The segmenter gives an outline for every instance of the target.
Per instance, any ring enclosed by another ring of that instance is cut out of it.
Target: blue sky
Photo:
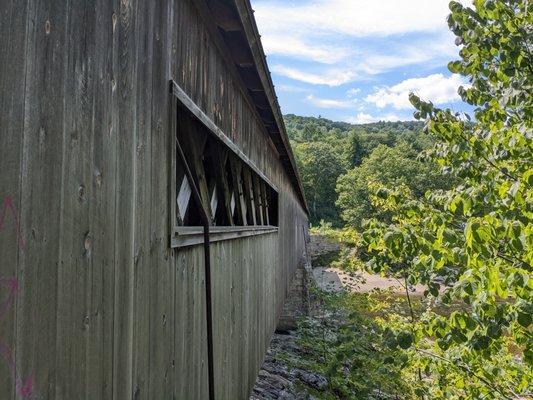
[[[307,116],[318,116],[355,123],[365,123],[383,120],[394,121],[412,119],[413,110],[408,101],[408,93],[413,92],[443,107],[451,107],[458,111],[469,111],[468,106],[461,102],[457,94],[457,88],[467,83],[464,78],[450,73],[446,66],[448,62],[458,58],[458,49],[446,23],[449,0],[251,0],[269,65],[283,112]]]

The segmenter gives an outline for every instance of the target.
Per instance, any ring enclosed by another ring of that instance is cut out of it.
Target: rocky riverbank
[[[300,369],[291,367],[291,359],[302,356],[300,348],[297,343],[298,336],[298,332],[291,332],[288,334],[274,334],[268,352],[252,393],[250,400],[280,399],[283,400],[312,400],[317,398],[310,393],[323,390],[328,384],[326,378],[318,374]]]
[[[310,400],[317,399],[316,395],[328,386],[328,382],[325,377],[317,373],[294,367],[294,365],[301,364],[297,362],[299,358],[306,357],[298,343],[300,335],[297,329],[289,330],[283,329],[279,332],[274,334],[271,340],[270,345],[250,398],[250,400],[272,400],[276,399],[285,400]],[[317,236],[313,236],[308,246],[308,251],[312,267],[326,266],[340,251],[339,245]],[[311,300],[311,304],[308,306],[309,318],[318,311],[318,305]],[[314,273],[309,273],[308,277],[310,286],[316,285]],[[288,304],[294,303],[296,299],[287,299]],[[297,279],[301,279],[301,275],[297,275]],[[293,307],[285,307],[291,309]]]

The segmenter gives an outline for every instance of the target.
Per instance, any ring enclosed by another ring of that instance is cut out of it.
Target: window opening
[[[233,226],[237,227],[254,226],[277,226],[277,192],[249,165],[245,162],[231,149],[214,135],[196,118],[182,106],[178,104],[177,109],[176,139],[183,150],[192,174],[200,193],[203,205],[213,226]],[[175,187],[177,209],[175,222],[177,226],[192,227],[201,225],[201,212],[193,199],[191,185],[185,174],[184,166],[179,159],[175,163],[176,189]]]

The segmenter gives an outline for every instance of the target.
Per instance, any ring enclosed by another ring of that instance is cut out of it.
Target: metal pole
[[[185,155],[177,139],[176,140],[177,150],[183,164],[187,178],[189,181],[195,201],[201,211],[201,216],[204,232],[204,248],[205,282],[206,316],[207,334],[208,370],[209,400],[215,400],[214,373],[213,346],[212,308],[211,283],[211,269],[210,246],[210,240],[209,227],[211,222],[205,209],[204,210],[202,199],[193,177],[192,173],[186,160]]]

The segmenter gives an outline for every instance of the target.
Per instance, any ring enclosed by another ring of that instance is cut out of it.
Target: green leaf
[[[527,328],[531,325],[532,321],[532,317],[531,314],[530,314],[519,312],[517,318],[518,323],[525,328]]]
[[[397,337],[397,342],[399,346],[403,349],[407,349],[410,348],[413,342],[413,337],[411,333],[407,332],[400,332]]]

